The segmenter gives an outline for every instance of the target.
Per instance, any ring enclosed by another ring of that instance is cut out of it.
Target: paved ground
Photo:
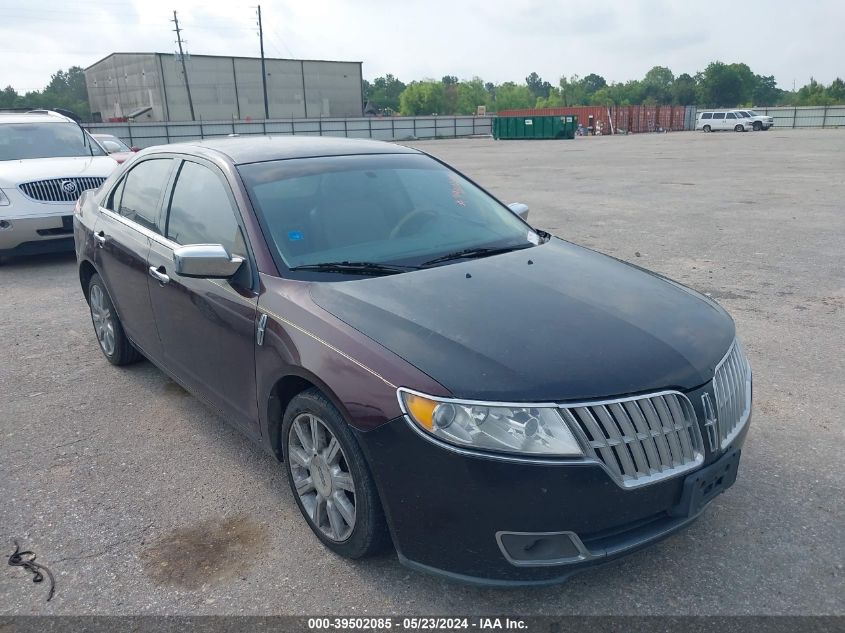
[[[506,200],[528,202],[536,226],[669,275],[717,298],[735,317],[755,371],[755,415],[737,484],[688,530],[610,567],[581,574],[565,585],[543,589],[489,590],[450,584],[402,568],[392,555],[353,564],[322,548],[299,517],[281,467],[147,363],[120,370],[107,365],[97,349],[71,256],[17,260],[0,268],[0,551],[18,537],[57,573],[57,596],[45,605],[45,587],[32,584],[23,570],[0,565],[0,613],[311,614],[597,613],[632,614],[845,613],[843,420],[845,375],[845,131],[772,131],[752,134],[677,134],[586,139],[564,142],[435,141],[418,145],[449,161]]]

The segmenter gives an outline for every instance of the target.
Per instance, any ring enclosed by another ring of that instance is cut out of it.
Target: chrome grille
[[[35,181],[21,184],[18,186],[26,196],[32,199],[43,202],[75,202],[80,196],[83,191],[100,187],[106,179],[102,177],[73,177]]]
[[[713,385],[716,402],[716,413],[720,443],[720,448],[724,449],[733,441],[748,419],[751,406],[751,368],[739,342],[736,338],[729,351],[716,368]]]
[[[588,456],[600,461],[623,487],[632,487],[643,485],[693,469],[703,462],[702,440],[693,408],[687,397],[678,392],[663,392],[646,396],[578,405],[568,405],[560,410],[572,428],[580,430]]]

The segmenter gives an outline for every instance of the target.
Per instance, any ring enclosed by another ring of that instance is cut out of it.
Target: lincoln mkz
[[[493,584],[551,583],[659,540],[692,522],[712,499],[734,483],[751,413],[752,373],[730,316],[712,300],[671,280],[532,228],[525,205],[506,206],[471,180],[424,152],[387,143],[348,139],[243,137],[151,148],[138,153],[77,204],[74,227],[80,279],[103,355],[116,366],[147,358],[284,463],[296,504],[316,537],[336,553],[353,558],[365,557],[391,541],[404,565],[466,581]]]

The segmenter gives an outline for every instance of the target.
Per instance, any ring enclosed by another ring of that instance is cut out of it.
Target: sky
[[[641,78],[653,65],[668,66],[676,75],[703,70],[710,61],[746,62],[756,74],[774,75],[781,88],[801,87],[812,77],[825,84],[845,74],[845,0],[777,0],[734,2],[627,0],[620,2],[572,2],[557,0],[395,0],[391,3],[357,0],[261,0],[267,57],[362,61],[364,79],[391,73],[404,81],[453,75],[466,80],[478,75],[488,82],[521,81],[533,71],[556,86],[561,76],[600,74],[609,82]],[[172,12],[177,9],[189,53],[251,56],[259,53],[254,0],[249,2],[201,0],[38,0],[3,0],[0,11],[0,88],[11,85],[20,92],[42,89],[58,69],[90,65],[112,52],[175,52]]]

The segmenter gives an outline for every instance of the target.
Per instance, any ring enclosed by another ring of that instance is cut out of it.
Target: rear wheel
[[[710,125],[707,125],[703,126],[703,131],[706,133],[708,133],[712,131],[712,129]]]
[[[344,419],[328,399],[316,389],[310,389],[294,397],[285,413],[281,433],[285,464],[294,498],[309,526],[322,543],[337,554],[353,559],[365,557],[378,552],[387,540],[387,528],[377,491],[362,453]]]
[[[126,365],[142,360],[142,355],[133,346],[126,336],[109,295],[99,275],[94,273],[89,282],[88,289],[88,300],[93,325],[100,348],[107,360],[114,365]]]
[[[737,124],[734,129],[735,132],[741,132],[745,131],[745,127],[743,125],[739,124]]]

